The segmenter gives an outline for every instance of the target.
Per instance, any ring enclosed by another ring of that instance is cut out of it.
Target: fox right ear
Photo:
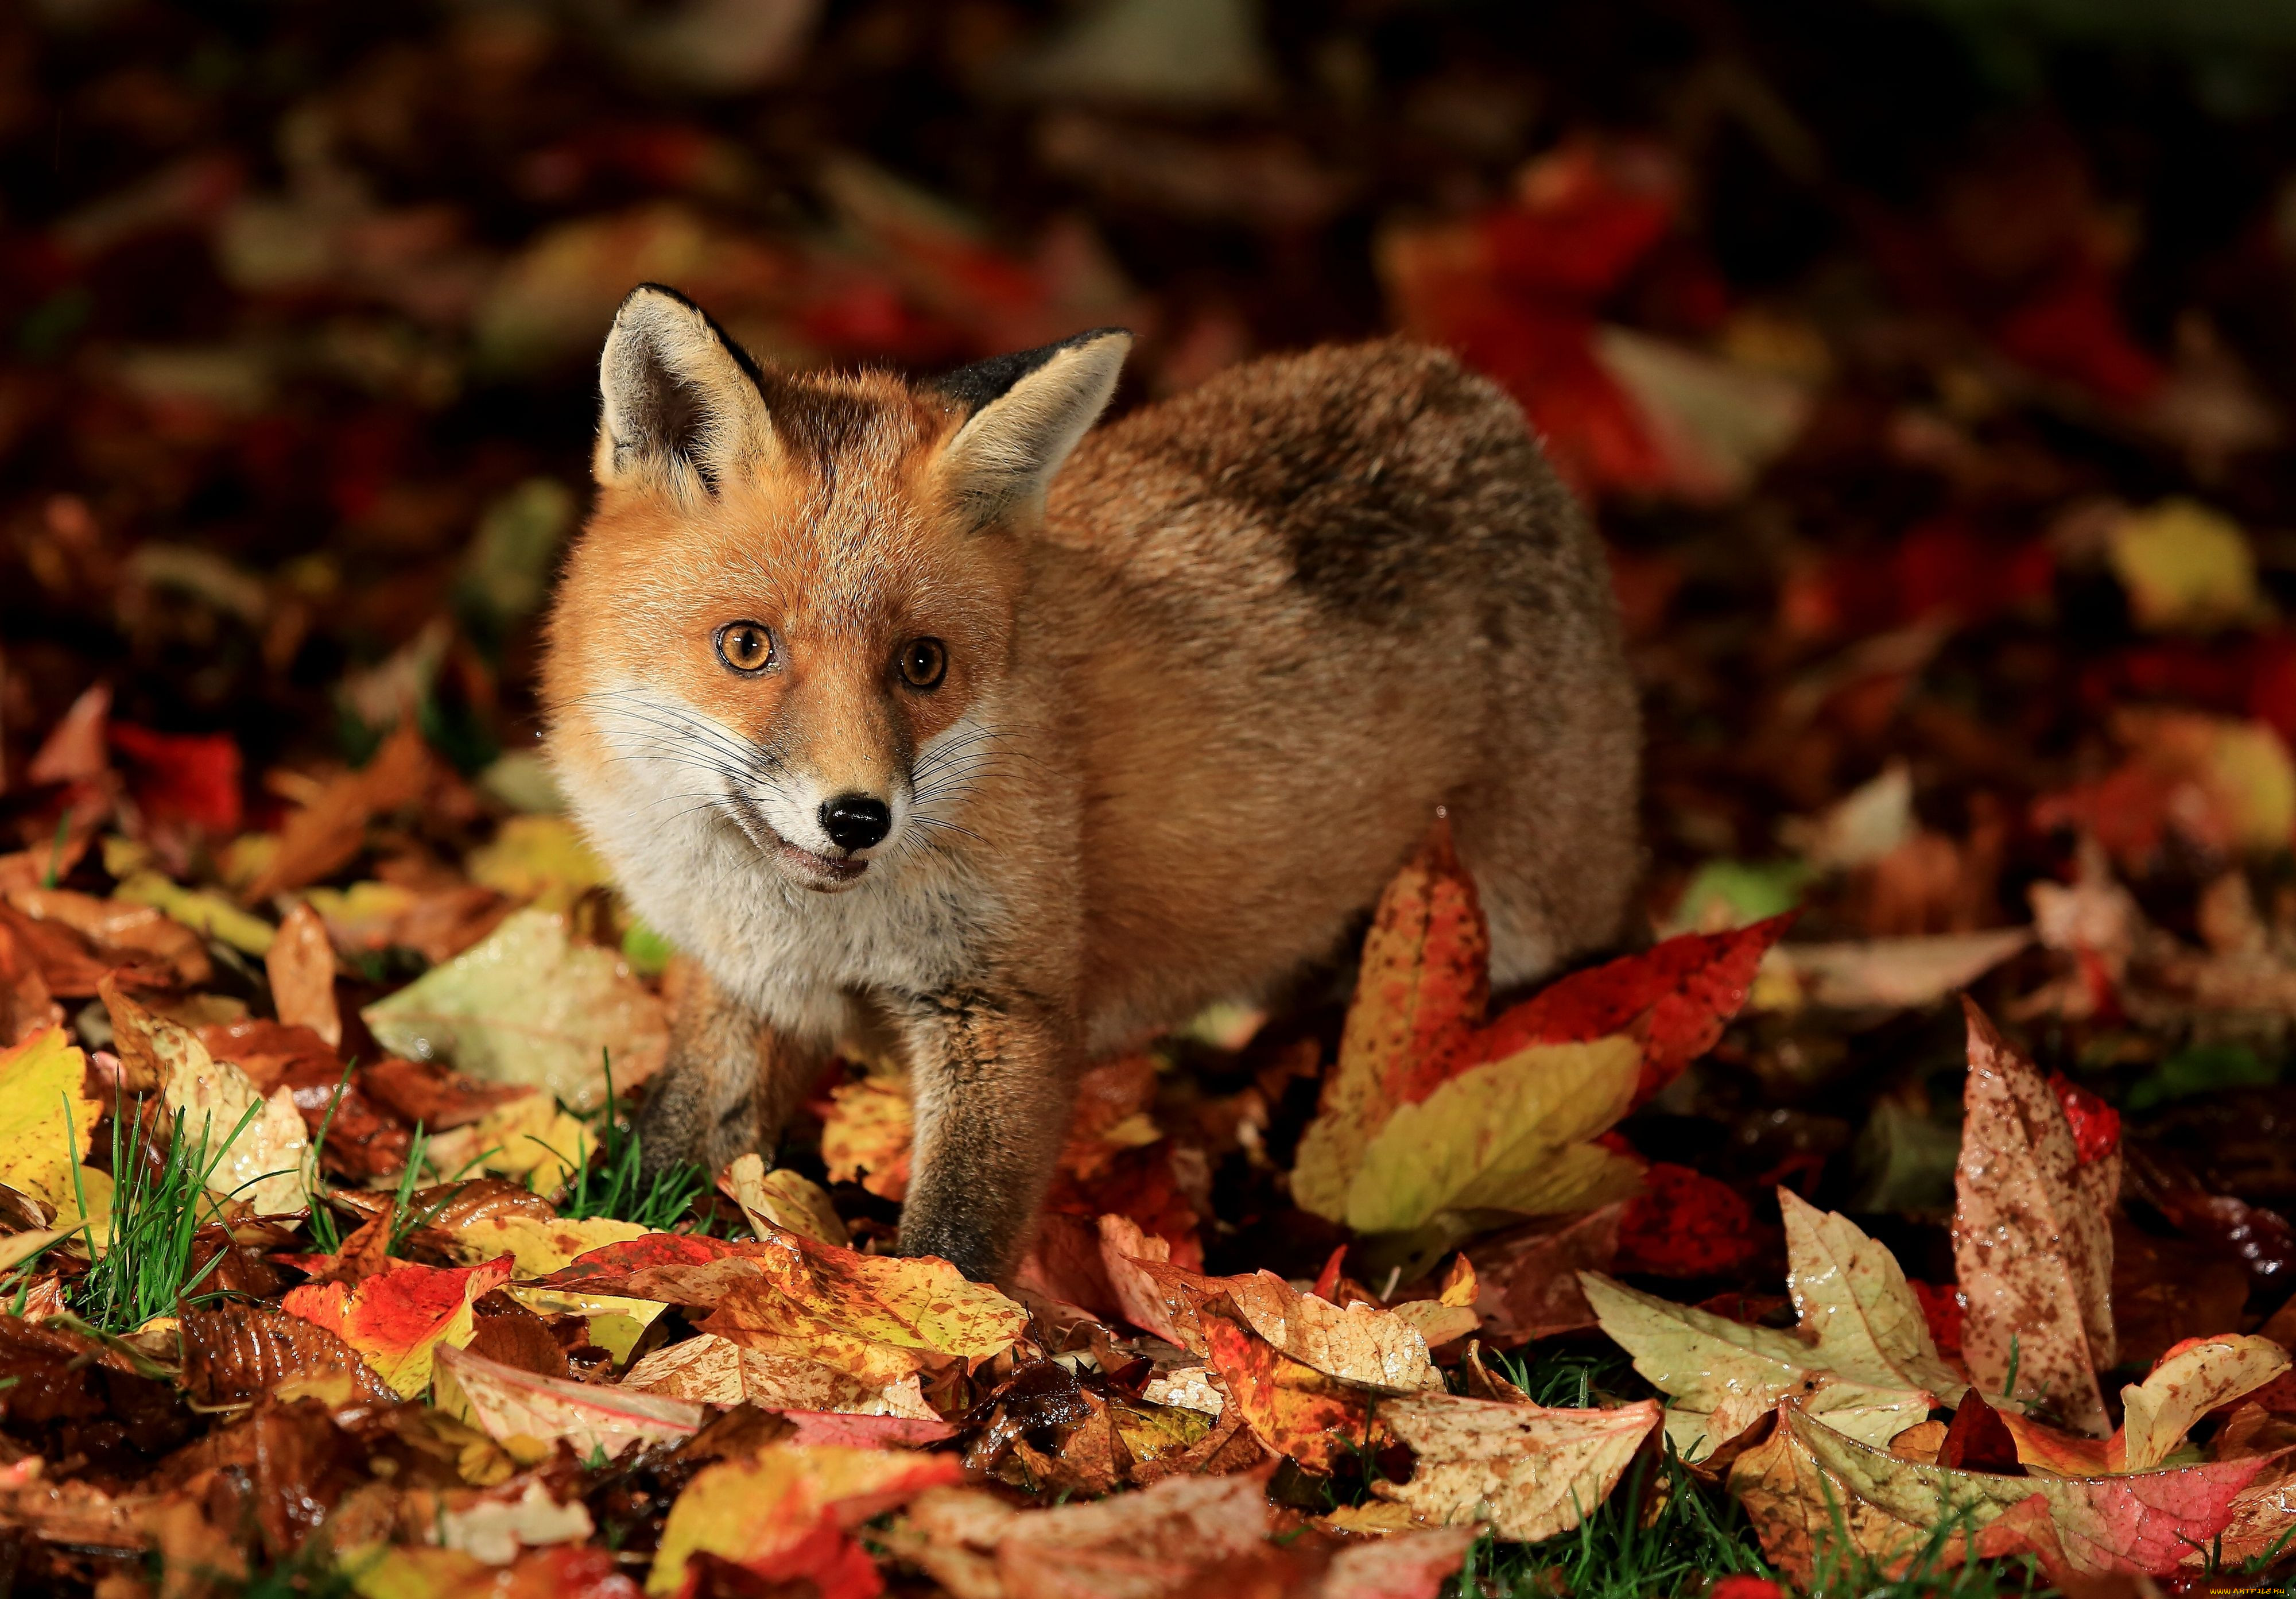
[[[739,467],[777,447],[755,365],[704,311],[674,291],[648,283],[632,291],[619,308],[601,357],[602,422],[594,456],[594,475],[603,487],[637,487],[652,481],[683,502],[712,496]]]

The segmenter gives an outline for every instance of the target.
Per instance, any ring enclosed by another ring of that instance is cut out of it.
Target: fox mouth
[[[804,886],[820,892],[836,892],[859,880],[868,871],[869,860],[824,856],[791,842],[767,822],[757,806],[746,798],[736,796],[734,809],[744,832],[780,866]]]

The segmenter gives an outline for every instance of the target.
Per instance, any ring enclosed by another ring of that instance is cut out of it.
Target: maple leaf
[[[824,1553],[808,1542],[819,1539],[839,1553],[849,1541],[846,1530],[897,1506],[926,1489],[955,1482],[963,1474],[962,1462],[955,1456],[818,1445],[771,1445],[750,1459],[722,1461],[704,1468],[678,1496],[668,1514],[645,1587],[649,1595],[678,1593],[690,1558],[698,1554],[717,1554],[783,1580],[808,1576]]]
[[[2013,1357],[2018,1398],[2033,1399],[2044,1394],[2072,1426],[2099,1435],[2108,1421],[2095,1371],[2114,1362],[2114,1338],[2111,1310],[2112,1241],[2109,1214],[2118,1180],[2117,1160],[2081,1164],[2073,1132],[2058,1097],[2038,1071],[2015,1054],[1975,1004],[1967,1003],[1969,1068],[1952,1232],[1959,1280],[1965,1304],[1961,1348],[1968,1370],[1991,1393],[2006,1393]]]
[[[2143,1382],[2122,1388],[2124,1423],[2106,1440],[2063,1432],[2034,1418],[2005,1412],[2000,1418],[2013,1439],[2018,1461],[2033,1471],[2070,1477],[2096,1476],[2152,1470],[2177,1452],[2191,1427],[2205,1414],[2266,1385],[2291,1368],[2288,1353],[2272,1340],[2252,1335],[2227,1334],[2187,1340],[2166,1352]]]
[[[335,1333],[354,1349],[402,1398],[419,1394],[430,1382],[437,1349],[443,1343],[459,1348],[469,1343],[473,1332],[473,1301],[509,1281],[513,1263],[507,1258],[468,1268],[437,1268],[393,1259],[384,1271],[357,1282],[308,1284],[287,1292],[281,1308]]]
[[[1441,1524],[1487,1519],[1495,1536],[1513,1541],[1536,1542],[1572,1528],[1608,1497],[1644,1440],[1660,1422],[1660,1406],[1652,1399],[1608,1409],[1564,1409],[1430,1392],[1382,1404],[1378,1417],[1417,1457],[1407,1482],[1375,1481],[1373,1491]]]
[[[383,1046],[418,1061],[450,1059],[458,1070],[487,1079],[525,1084],[578,1108],[590,1109],[603,1099],[602,1061],[610,1058],[617,1086],[626,1087],[646,1078],[666,1058],[668,1031],[660,1000],[637,981],[620,955],[571,939],[564,915],[532,907],[511,914],[483,940],[361,1013]]]
[[[441,1407],[469,1419],[499,1442],[521,1436],[546,1443],[564,1439],[586,1460],[600,1451],[611,1458],[638,1444],[688,1438],[698,1431],[706,1413],[700,1404],[623,1386],[583,1382],[543,1375],[494,1361],[447,1343],[437,1349],[435,1362]]]
[[[1759,1327],[1658,1299],[1594,1273],[1581,1273],[1580,1283],[1605,1332],[1633,1356],[1636,1370],[1677,1402],[1667,1410],[1667,1431],[1686,1459],[1702,1459],[1759,1420],[1789,1395],[1803,1396],[1808,1413],[1878,1446],[1923,1420],[1939,1398],[1958,1397],[1966,1385],[1939,1357],[1918,1300],[1890,1252],[1839,1214],[1819,1212],[1782,1187],[1778,1199],[1787,1224],[1788,1283],[1800,1321],[1795,1333]]]
[[[1302,1136],[1292,1175],[1293,1199],[1305,1209],[1365,1231],[1408,1231],[1445,1209],[1484,1208],[1557,1212],[1607,1201],[1630,1187],[1634,1168],[1623,1158],[1584,1142],[1714,1044],[1728,1018],[1742,1005],[1757,964],[1790,918],[1776,918],[1725,935],[1688,935],[1561,981],[1487,1025],[1488,938],[1472,881],[1458,863],[1447,824],[1441,824],[1382,893],[1368,935],[1335,1066],[1327,1077],[1316,1116]],[[1605,1046],[1599,1040],[1628,1033],[1641,1041]],[[1439,1158],[1423,1162],[1431,1138]],[[1546,1080],[1573,1078],[1567,1093]]]
[[[63,1029],[53,1026],[0,1053],[0,1182],[40,1201],[60,1218],[65,1210],[76,1210],[73,1177],[86,1156],[102,1106],[85,1089],[86,1055],[69,1044]]]

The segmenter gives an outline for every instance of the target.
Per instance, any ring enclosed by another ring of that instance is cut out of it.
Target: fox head
[[[740,844],[795,886],[829,894],[855,888],[880,864],[951,827],[971,777],[991,756],[1029,533],[1054,475],[1110,398],[1130,340],[1124,330],[1103,329],[916,385],[884,373],[813,377],[760,368],[699,308],[669,290],[644,285],[621,305],[602,354],[595,508],[569,560],[549,628],[544,688],[554,763],[611,857],[683,840]]]

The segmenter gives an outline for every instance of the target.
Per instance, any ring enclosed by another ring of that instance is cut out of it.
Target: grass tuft
[[[606,1100],[598,1120],[598,1146],[592,1158],[576,1170],[559,1211],[570,1218],[611,1218],[663,1232],[688,1216],[696,1200],[710,1190],[711,1174],[693,1162],[676,1165],[645,1177],[643,1173],[641,1136],[615,1097],[610,1057],[605,1062]]]
[[[194,1236],[201,1221],[213,1216],[216,1201],[207,1197],[207,1182],[260,1106],[251,1104],[221,1141],[212,1139],[212,1121],[203,1119],[197,1138],[189,1136],[184,1111],[176,1111],[164,1152],[156,1160],[138,1096],[127,1114],[113,1117],[111,1147],[114,1181],[108,1244],[98,1259],[92,1222],[82,1228],[93,1265],[66,1293],[68,1306],[92,1326],[107,1332],[129,1332],[154,1316],[176,1314],[182,1304],[200,1302],[193,1292],[225,1257],[220,1249],[195,1273],[192,1267]],[[84,1216],[86,1201],[75,1168],[74,1184]]]

